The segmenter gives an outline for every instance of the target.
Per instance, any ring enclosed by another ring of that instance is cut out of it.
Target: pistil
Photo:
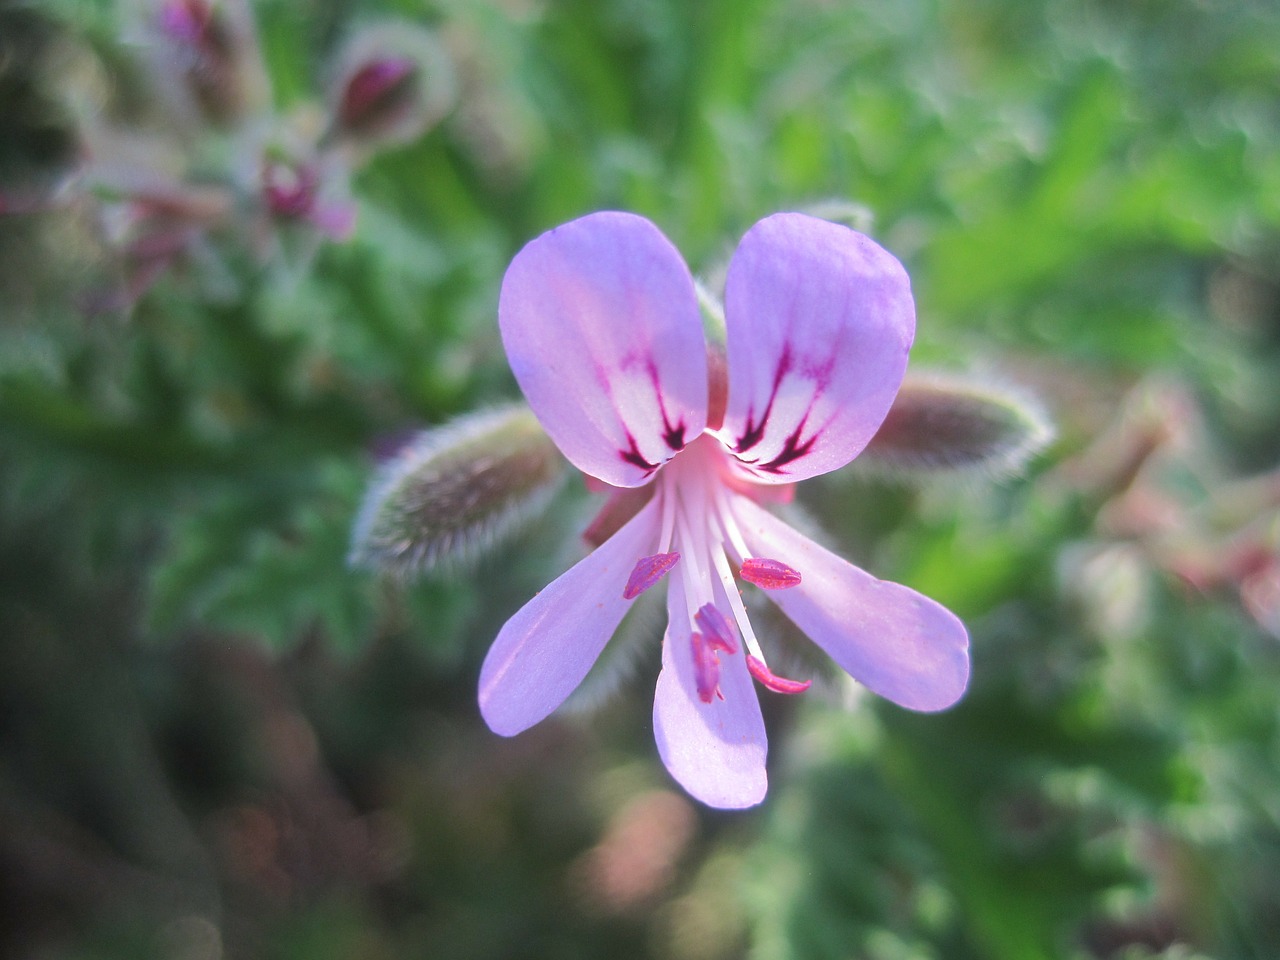
[[[751,655],[747,655],[746,659],[748,668],[753,677],[764,686],[771,691],[784,694],[796,694],[804,692],[812,685],[812,681],[797,681],[775,675],[763,661]]]

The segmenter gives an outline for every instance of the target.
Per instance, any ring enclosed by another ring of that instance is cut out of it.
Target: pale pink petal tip
[[[969,676],[968,635],[961,621],[941,605],[902,585],[878,580],[800,534],[782,521],[746,500],[738,506],[746,544],[764,553],[780,553],[796,560],[806,573],[803,584],[792,589],[769,592],[769,596],[800,630],[824,650],[843,670],[872,691],[908,709],[930,712],[949,707],[963,695]]]
[[[491,647],[480,670],[479,703],[482,716],[493,732],[506,736],[517,734],[545,718],[567,698],[584,678],[631,606],[622,596],[623,586],[634,556],[640,555],[656,538],[653,508],[645,509],[604,544],[544,588],[506,623]]]
[[[763,801],[767,788],[766,761],[767,739],[758,699],[742,657],[705,651],[716,662],[716,675],[701,678],[689,643],[669,628],[663,644],[662,663],[654,699],[654,732],[659,754],[670,773],[692,797],[714,808],[741,809]],[[674,577],[668,587],[668,610],[674,625],[688,616],[682,577]]]
[[[310,218],[311,222],[322,233],[334,241],[346,241],[356,232],[357,208],[353,202],[337,201],[327,204],[317,205]]]

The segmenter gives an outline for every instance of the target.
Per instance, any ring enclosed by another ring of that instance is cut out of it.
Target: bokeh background
[[[1280,956],[1280,6],[1265,0],[702,0],[254,0],[249,34],[223,36],[227,68],[251,93],[229,115],[171,96],[193,82],[175,22],[157,32],[161,1],[3,0],[0,25],[0,954],[25,958],[672,958],[676,960],[1263,958]],[[963,371],[1037,396],[1057,426],[1058,441],[1012,476],[962,475],[915,483],[850,471],[802,486],[802,504],[845,556],[947,603],[972,629],[974,681],[960,706],[928,717],[861,697],[769,698],[771,791],[763,806],[743,814],[704,810],[667,779],[652,744],[650,713],[657,646],[604,704],[505,741],[485,729],[473,698],[480,660],[502,621],[574,557],[590,498],[571,478],[547,510],[479,556],[407,583],[346,565],[351,524],[377,459],[408,433],[518,397],[496,336],[495,301],[504,266],[523,242],[563,220],[606,207],[633,210],[655,220],[698,269],[713,270],[751,222],[778,209],[820,210],[857,222],[909,266],[921,318],[912,367]],[[324,231],[255,185],[263,140],[317,128],[353,38],[390,20],[431,30],[449,103],[410,136],[326,155],[334,202],[355,205],[355,232]],[[138,198],[137,177],[153,169],[232,204],[216,216]]]

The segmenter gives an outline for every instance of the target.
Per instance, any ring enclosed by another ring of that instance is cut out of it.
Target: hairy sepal
[[[974,473],[1000,477],[1016,474],[1030,460],[1053,440],[1054,428],[1039,403],[1020,391],[965,375],[946,373],[909,373],[881,427],[856,461],[859,467],[878,469],[894,474],[922,477]]]
[[[355,525],[349,557],[350,565],[408,577],[445,563],[469,561],[544,508],[567,472],[567,464],[527,406],[520,405],[468,415],[444,426],[419,433],[383,465],[371,483]]]
[[[457,80],[454,65],[443,43],[431,32],[409,22],[385,21],[360,28],[346,40],[330,68],[327,89],[331,124],[326,137],[349,152],[349,160],[359,165],[379,149],[411,142],[438,124],[457,100]]]

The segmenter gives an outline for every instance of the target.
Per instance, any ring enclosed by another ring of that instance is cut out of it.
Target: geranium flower
[[[668,619],[652,719],[663,764],[691,795],[712,806],[738,809],[758,803],[766,793],[766,734],[752,676],[771,691],[797,692],[808,686],[773,675],[747,617],[738,582],[764,589],[785,615],[857,681],[900,706],[928,712],[948,707],[963,694],[969,671],[966,629],[949,610],[906,587],[875,579],[775,518],[763,505],[786,498],[790,484],[837,469],[858,455],[883,422],[903,378],[916,322],[908,277],[897,259],[863,235],[827,221],[788,212],[763,219],[746,234],[729,263],[724,298],[725,351],[708,350],[694,281],[678,252],[652,223],[635,215],[605,211],[568,223],[530,242],[514,259],[504,278],[498,310],[502,336],[513,372],[544,429],[567,458],[588,476],[629,491],[619,496],[644,505],[597,549],[541,591],[505,624],[485,658],[479,685],[480,711],[494,732],[513,736],[545,718],[580,684],[638,595],[666,576]]]

